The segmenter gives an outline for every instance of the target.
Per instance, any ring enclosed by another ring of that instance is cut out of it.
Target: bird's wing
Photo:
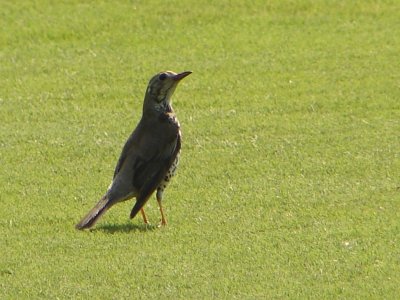
[[[131,218],[135,217],[135,216],[144,205],[147,201],[151,195],[156,189],[166,175],[168,171],[174,162],[180,150],[181,146],[181,139],[178,131],[176,136],[176,140],[169,148],[154,156],[151,160],[147,161],[139,161],[135,163],[136,167],[134,171],[134,183],[135,185],[139,184],[140,187],[136,202],[130,214]]]
[[[131,157],[137,156],[140,151],[141,147],[141,143],[143,138],[144,127],[143,123],[143,119],[141,119],[137,126],[131,134],[127,140],[123,148],[116,166],[114,171],[113,180],[124,167],[125,163],[129,163]]]
[[[129,150],[133,148],[131,147],[135,147],[134,142],[135,139],[134,138],[135,133],[134,131],[130,137],[129,137],[124,146],[118,161],[114,171],[113,179],[115,179],[116,176],[122,168],[122,167],[125,162],[129,152],[132,152]]]

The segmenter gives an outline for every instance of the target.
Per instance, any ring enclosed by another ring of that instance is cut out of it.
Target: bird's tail
[[[75,227],[80,230],[91,228],[104,213],[110,208],[112,204],[107,195],[104,195],[99,201],[89,212]]]

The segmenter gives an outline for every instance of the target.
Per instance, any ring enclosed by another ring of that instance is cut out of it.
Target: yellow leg
[[[141,211],[140,209],[143,219],[143,220],[145,224],[149,224],[148,219],[143,208],[141,208]]]
[[[157,199],[157,200],[159,207],[161,215],[161,222],[160,226],[164,226],[168,224],[167,223],[163,210],[161,202],[161,200],[158,196]]]

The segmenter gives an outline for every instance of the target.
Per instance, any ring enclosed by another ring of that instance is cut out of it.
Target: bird
[[[144,210],[144,206],[153,193],[156,192],[156,197],[161,215],[161,222],[159,226],[166,226],[167,222],[162,205],[163,194],[171,179],[175,174],[179,161],[181,146],[181,133],[180,124],[171,105],[171,98],[179,82],[193,72],[189,71],[177,73],[171,71],[163,71],[154,75],[149,82],[145,94],[141,119],[125,143],[115,168],[112,181],[106,192],[98,202],[81,220],[75,227],[80,230],[91,228],[105,212],[117,203],[134,198],[137,198],[129,216],[132,220],[140,210],[145,225],[149,222]]]

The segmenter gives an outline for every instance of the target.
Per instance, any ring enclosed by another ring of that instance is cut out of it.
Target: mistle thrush
[[[114,204],[136,197],[136,202],[129,217],[134,218],[140,210],[145,223],[148,223],[143,207],[153,192],[157,190],[156,197],[161,215],[161,225],[166,225],[166,219],[162,207],[163,192],[177,168],[181,146],[181,136],[180,125],[171,106],[171,97],[180,80],[189,75],[190,71],[183,72],[178,74],[171,71],[165,71],[157,74],[150,79],[144,98],[142,117],[136,128],[126,142],[115,169],[113,179],[106,193],[85,217],[76,225],[76,229],[84,229],[92,227],[101,216]]]

